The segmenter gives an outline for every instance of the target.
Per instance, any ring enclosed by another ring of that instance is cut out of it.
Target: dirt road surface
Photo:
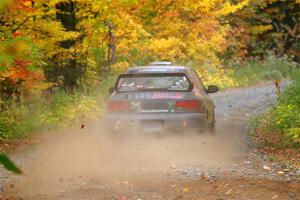
[[[87,200],[114,199],[118,200],[171,199],[201,199],[216,200],[237,199],[241,200],[272,199],[300,199],[300,171],[289,169],[276,163],[269,162],[266,157],[257,152],[249,134],[251,128],[250,119],[264,111],[275,103],[275,87],[270,83],[250,87],[230,90],[212,95],[216,105],[217,127],[217,132],[215,136],[200,134],[189,134],[147,135],[138,133],[128,134],[118,138],[112,137],[104,130],[100,122],[90,125],[83,129],[75,127],[71,130],[64,131],[56,134],[46,134],[39,143],[28,148],[20,153],[11,156],[23,169],[25,175],[15,176],[0,169],[0,199],[33,200],[50,200],[54,199],[65,200]]]

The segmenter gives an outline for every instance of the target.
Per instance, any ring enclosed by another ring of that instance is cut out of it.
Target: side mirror
[[[212,86],[208,86],[207,90],[206,88],[207,93],[215,93],[219,91],[218,87],[216,86],[210,85]]]
[[[110,87],[108,91],[109,91],[109,94],[112,94],[113,93],[115,88],[114,87]]]

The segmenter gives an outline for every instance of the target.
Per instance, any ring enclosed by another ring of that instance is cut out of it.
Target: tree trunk
[[[114,29],[114,25],[112,21],[110,19],[108,22],[108,44],[107,61],[107,72],[111,71],[110,70],[111,65],[115,63],[115,51],[116,49],[115,44]]]

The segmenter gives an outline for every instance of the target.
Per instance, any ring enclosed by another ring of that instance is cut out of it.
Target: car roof
[[[172,65],[172,62],[166,61],[158,61],[156,62],[152,62],[148,64],[152,66],[155,65]]]
[[[165,65],[150,65],[148,66],[141,66],[133,67],[129,68],[126,72],[126,74],[144,73],[183,73],[188,72],[186,71],[190,69],[190,67],[183,66]]]

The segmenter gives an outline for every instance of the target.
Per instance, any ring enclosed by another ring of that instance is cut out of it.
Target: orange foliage
[[[22,35],[22,33],[18,31],[16,31],[12,34],[13,38],[15,38]]]
[[[15,8],[18,10],[22,10],[28,12],[33,12],[34,10],[32,6],[32,5],[34,2],[34,0],[16,0],[15,3],[16,1]]]
[[[39,81],[40,81],[44,79],[43,73],[39,71],[35,72],[28,69],[31,63],[27,61],[21,60],[15,60],[15,65],[12,67],[11,68],[10,79],[14,81],[15,82],[19,80],[24,80],[25,82],[25,87],[29,89],[34,87],[38,80]]]

